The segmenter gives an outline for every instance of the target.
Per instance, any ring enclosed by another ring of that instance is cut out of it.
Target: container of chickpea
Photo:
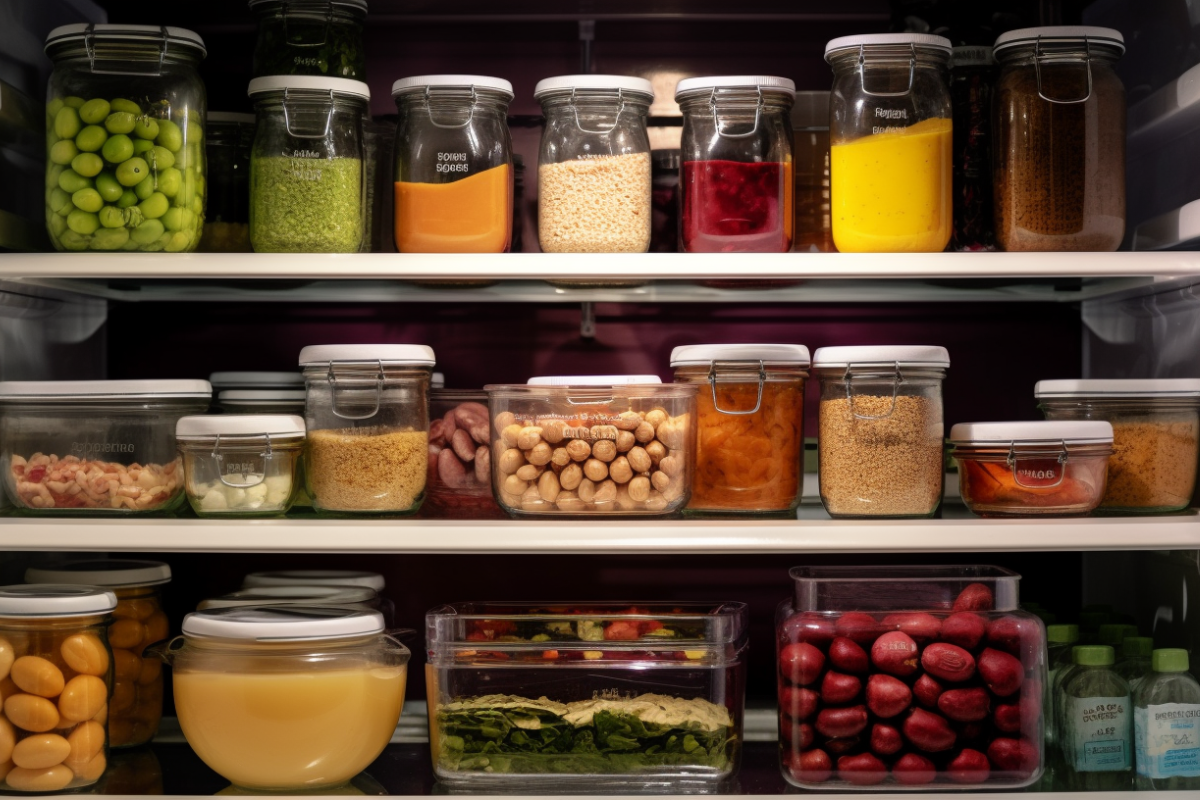
[[[118,598],[110,591],[91,586],[41,584],[0,587],[0,694],[4,699],[0,723],[0,793],[45,793],[93,786],[106,771],[108,746],[106,728],[114,663],[106,636]]]
[[[696,385],[662,383],[658,376],[628,375],[624,376],[564,376],[531,378],[526,385],[487,385],[492,431],[492,481],[497,502],[514,517],[539,517],[604,513],[628,516],[664,516],[682,509],[689,501],[694,462]]]
[[[33,567],[25,572],[26,583],[102,587],[115,595],[117,603],[107,628],[107,640],[112,650],[113,662],[112,700],[107,722],[110,747],[117,748],[138,746],[149,742],[157,733],[163,709],[162,660],[153,657],[143,658],[144,647],[169,638],[168,618],[162,608],[162,589],[171,579],[171,570],[168,564],[154,561],[93,559],[76,561],[50,567]]]
[[[803,418],[804,392],[810,364],[809,349],[803,345],[777,344],[685,345],[674,349],[671,360],[677,382],[700,385],[697,397],[696,471],[692,483],[692,496],[686,510],[690,512],[732,514],[788,514],[800,505],[803,480]]]

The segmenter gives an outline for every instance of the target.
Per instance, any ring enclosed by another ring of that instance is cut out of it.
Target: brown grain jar
[[[997,244],[1006,251],[1115,251],[1125,235],[1125,89],[1112,67],[1124,52],[1123,36],[1114,29],[1079,26],[1059,26],[1014,30],[998,37],[993,50],[1001,68],[994,99],[994,185]]]

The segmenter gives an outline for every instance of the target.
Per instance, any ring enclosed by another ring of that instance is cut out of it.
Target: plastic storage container
[[[954,251],[983,251],[995,249],[992,160],[992,104],[997,71],[991,46],[962,46],[953,48],[953,68],[951,74],[951,93],[954,116],[953,123],[953,230],[950,247]]]
[[[500,253],[509,250],[512,234],[513,210],[513,166],[511,141],[506,117],[508,106],[514,96],[510,82],[499,78],[471,75],[423,75],[396,80],[391,91],[400,115],[395,140],[395,242],[398,252],[443,253]]]
[[[139,746],[148,742],[157,734],[163,711],[163,682],[161,661],[156,657],[142,657],[143,648],[169,638],[169,622],[162,603],[163,587],[171,581],[171,570],[168,564],[154,561],[108,559],[91,559],[28,569],[25,574],[26,583],[100,587],[115,594],[116,603],[111,622],[107,627],[107,637],[113,660],[113,679],[107,725],[110,747],[117,748]]]
[[[683,115],[682,160],[680,183],[680,250],[687,252],[787,252],[792,246],[794,230],[794,186],[790,114],[796,86],[791,79],[769,76],[688,77],[679,82],[675,96]]]
[[[492,466],[494,493],[501,506],[513,516],[544,516],[607,513],[629,516],[657,516],[669,514],[685,506],[690,496],[695,452],[695,385],[664,384],[655,376],[564,376],[531,378],[526,385],[486,385],[496,442]]]
[[[302,75],[327,76],[365,81],[366,52],[363,42],[363,32],[368,9],[367,0],[250,0],[249,7],[258,17],[258,32],[253,55],[253,76]]]
[[[380,604],[377,609],[383,614],[385,623],[389,628],[393,625],[395,608],[393,602],[383,595],[386,584],[384,576],[379,573],[349,570],[286,570],[249,573],[243,578],[242,589],[263,589],[275,587],[330,587],[340,590],[348,586],[370,589],[378,595]]]
[[[197,69],[206,52],[202,39],[190,30],[155,25],[75,24],[54,28],[46,38],[45,51],[55,64],[47,92],[46,222],[51,241],[57,250],[189,252],[198,247],[205,218],[205,87]]]
[[[781,764],[788,783],[810,790],[921,791],[1021,788],[1036,782],[1043,769],[1042,689],[1046,678],[1045,630],[1037,617],[1018,609],[1019,575],[997,567],[966,565],[893,567],[797,567],[791,570],[796,596],[780,606],[777,616]]]
[[[209,379],[215,393],[227,390],[304,390],[304,377],[300,371],[219,371],[210,374]]]
[[[107,766],[107,739],[105,721],[109,712],[109,689],[113,679],[113,662],[106,639],[106,627],[118,602],[112,592],[94,587],[47,585],[0,586],[0,647],[9,665],[0,727],[5,731],[7,756],[1,790],[8,793],[46,793],[91,786],[99,781]]]
[[[952,43],[943,37],[919,33],[890,33],[839,37],[826,44],[825,55],[835,74],[830,106],[832,227],[834,243],[841,252],[936,252],[944,250],[952,233],[952,127],[948,64]]]
[[[791,122],[794,136],[793,155],[795,183],[795,204],[794,250],[798,252],[837,252],[832,240],[830,182],[830,134],[829,109],[831,92],[827,91],[802,91],[796,93],[792,111]]]
[[[303,415],[306,395],[304,389],[290,390],[262,390],[248,389],[244,390],[232,389],[220,392],[217,398],[217,406],[222,413],[229,414],[290,414]]]
[[[338,606],[378,612],[382,604],[376,591],[365,586],[343,585],[288,585],[284,586],[269,586],[244,589],[201,601],[195,609],[200,611],[216,608],[257,606]]]
[[[1059,26],[1011,30],[996,39],[994,51],[1001,68],[995,91],[995,130],[994,155],[996,234],[999,245],[1006,251],[1114,251],[1122,244],[1125,224],[1125,91],[1113,67],[1125,50],[1122,34],[1114,29],[1077,26]]]
[[[803,480],[803,423],[804,391],[810,363],[809,349],[802,345],[774,344],[736,344],[728,345],[694,345],[675,347],[670,358],[677,382],[701,385],[697,395],[696,469],[693,479],[689,511],[750,514],[793,511],[800,503]]]
[[[651,242],[651,161],[646,119],[653,96],[652,84],[647,79],[612,75],[569,75],[539,80],[534,96],[541,104],[546,121],[541,138],[538,173],[538,233],[543,252],[646,252]]]
[[[183,468],[176,451],[175,425],[180,416],[205,412],[212,392],[207,381],[192,380],[150,381],[110,381],[0,382],[0,464],[8,497],[17,507],[44,514],[105,512],[140,513],[171,511],[183,502]]]
[[[362,122],[371,94],[367,84],[349,79],[304,76],[254,78],[247,89],[256,106],[256,130],[250,170],[250,236],[255,252],[358,252],[363,244],[365,212]]]
[[[399,514],[416,512],[425,494],[428,457],[428,401],[430,374],[435,361],[433,349],[422,345],[319,345],[306,347],[299,354],[307,385],[306,422],[308,431],[305,466],[308,493],[317,511],[370,514]]]
[[[176,436],[185,471],[185,488],[189,502],[199,516],[241,517],[282,515],[290,509],[300,485],[299,464],[305,441],[305,424],[301,417],[293,415],[227,414],[183,417],[176,425]]]
[[[1112,426],[1102,421],[1009,422],[957,423],[951,430],[952,456],[958,466],[961,497],[971,511],[982,516],[1077,516],[1089,513],[1099,505],[1105,493],[1109,457],[1112,453]]]
[[[606,602],[570,604],[463,603],[435,608],[426,615],[429,728],[434,771],[439,783],[478,791],[588,789],[615,784],[683,792],[689,785],[708,786],[735,773],[741,756],[748,612],[744,603],[705,604],[692,602],[650,605]]]
[[[950,361],[946,349],[935,346],[842,346],[817,349],[812,365],[821,387],[819,414],[820,495],[825,509],[833,517],[931,517],[942,501],[944,481],[942,383]]]
[[[276,606],[251,608],[221,608],[187,614],[182,625],[183,636],[154,650],[172,666],[175,706],[184,737],[203,762],[239,788],[262,791],[296,791],[344,785],[373,761],[387,746],[401,714],[410,652],[385,632],[380,613],[333,607]]]
[[[207,115],[207,137],[206,152],[208,172],[208,204],[199,250],[203,252],[223,252],[244,253],[251,252],[249,233],[249,182],[250,156],[254,138],[255,118],[253,114],[209,111]]]
[[[490,419],[487,403],[488,397],[485,391],[435,389],[430,395],[430,418],[428,490],[423,512],[428,515],[461,518],[504,518],[508,517],[494,500],[492,486]]]
[[[1098,419],[1110,422],[1113,429],[1113,454],[1109,460],[1107,488],[1099,509],[1116,513],[1167,513],[1188,508],[1195,488],[1197,464],[1200,453],[1200,379],[1152,379],[1148,380],[1063,380],[1039,381],[1035,387],[1039,407],[1049,420]]]

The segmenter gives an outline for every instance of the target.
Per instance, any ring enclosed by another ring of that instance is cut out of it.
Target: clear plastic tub
[[[508,518],[494,499],[492,485],[490,426],[487,392],[480,390],[435,389],[430,394],[430,418],[428,492],[421,513],[425,516],[456,518]]]
[[[791,570],[796,596],[780,605],[776,620],[781,762],[784,778],[793,785],[814,790],[914,791],[1019,788],[1036,782],[1043,769],[1042,689],[1046,679],[1046,634],[1040,619],[1018,608],[1020,575],[998,567],[966,565],[897,567],[796,567]]]
[[[175,509],[184,501],[182,462],[176,451],[175,424],[181,416],[203,413],[208,407],[212,389],[206,380],[134,381],[0,382],[0,465],[7,494],[16,506],[37,514],[138,513],[167,512]]]
[[[608,513],[630,516],[662,516],[682,508],[689,500],[694,461],[696,385],[663,384],[656,376],[568,376],[531,378],[527,385],[487,385],[494,436],[492,472],[496,499],[512,516],[545,516]]]
[[[193,509],[199,516],[243,517],[283,515],[289,510],[299,487],[299,465],[305,439],[305,424],[301,417],[293,415],[207,415],[181,418],[176,427],[176,439],[184,461],[186,494]]]
[[[735,773],[741,756],[748,608],[744,603],[631,604],[606,602],[533,604],[469,603],[442,606],[427,613],[427,680],[433,765],[438,782],[475,791],[593,789],[611,784],[682,791],[690,784],[708,786]]]
[[[1103,421],[1034,421],[1018,422],[958,423],[951,429],[952,456],[958,466],[961,496],[968,509],[982,516],[1077,516],[1089,513],[1099,505],[1105,493],[1109,459],[1112,452],[1112,425]]]

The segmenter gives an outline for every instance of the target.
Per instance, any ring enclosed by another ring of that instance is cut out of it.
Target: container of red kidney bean
[[[991,566],[919,566],[915,567],[798,567],[791,570],[796,596],[780,606],[776,620],[781,769],[786,780],[797,787],[824,790],[963,790],[1025,787],[1040,778],[1044,763],[1041,701],[1046,675],[1045,629],[1037,616],[1018,610],[1019,574]]]
[[[428,468],[427,492],[421,513],[424,517],[481,519],[508,517],[492,498],[491,473],[490,422],[487,393],[481,390],[462,390],[435,388],[430,393],[429,463]]]

